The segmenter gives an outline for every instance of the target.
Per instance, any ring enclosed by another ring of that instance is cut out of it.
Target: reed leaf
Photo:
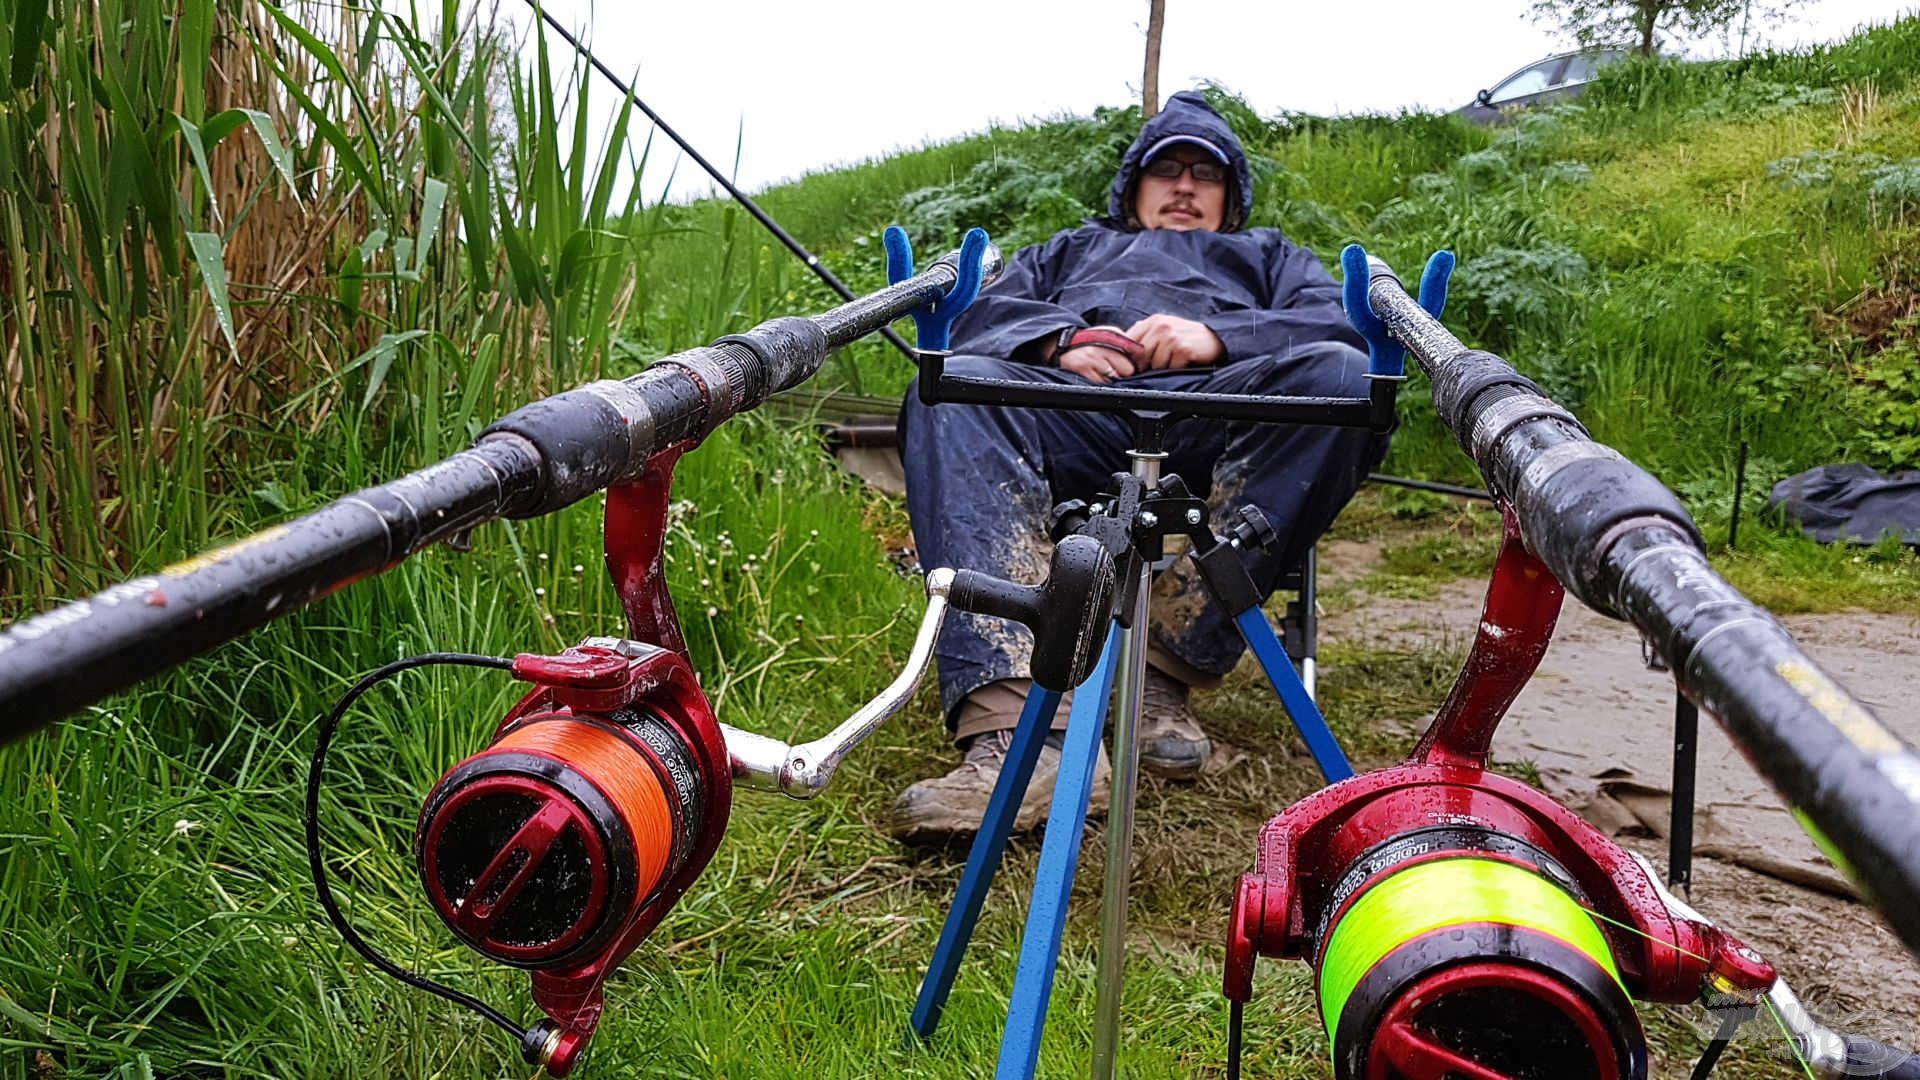
[[[225,252],[223,241],[218,233],[194,231],[187,233],[187,239],[201,273],[205,289],[214,309],[219,327],[231,351],[237,359],[238,350],[229,298],[227,276],[224,262]]]

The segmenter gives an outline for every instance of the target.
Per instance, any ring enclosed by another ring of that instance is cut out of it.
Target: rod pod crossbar
[[[312,513],[0,630],[0,743],[20,738],[74,711],[268,623],[359,579],[389,570],[423,548],[499,517],[526,518],[550,513],[608,487],[637,479],[657,453],[701,441],[724,421],[812,378],[829,353],[945,296],[959,278],[955,251],[910,278],[813,317],[782,317],[706,346],[667,356],[627,379],[599,381],[533,402],[490,425],[472,448],[396,480],[351,494]],[[998,249],[988,247],[982,259],[982,278],[991,282],[1004,266]]]

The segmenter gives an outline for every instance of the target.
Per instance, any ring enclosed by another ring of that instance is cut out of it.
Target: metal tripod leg
[[[1235,623],[1249,647],[1259,662],[1327,782],[1332,783],[1354,776],[1351,766],[1261,608],[1256,605],[1235,616]]]
[[[1022,801],[1061,698],[1061,693],[1036,686],[1028,695],[1009,750],[970,853],[931,964],[921,986],[911,1020],[913,1030],[923,1037],[930,1037],[937,1026],[987,892],[1000,863]]]
[[[1318,633],[1317,596],[1317,546],[1308,549],[1302,564],[1302,579],[1299,597],[1301,608],[1301,626],[1305,649],[1299,663],[1301,681],[1308,697],[1317,703],[1317,655]]]
[[[1684,694],[1676,692],[1673,772],[1669,843],[1668,885],[1690,893],[1696,789],[1696,773],[1699,715],[1697,707]]]
[[[1138,733],[1144,680],[1152,570],[1142,564],[1132,612],[1119,647],[1127,667],[1120,685],[1114,723],[1112,797],[1108,820],[1106,862],[1103,889],[1091,1076],[1096,1080],[1113,1077],[1118,1061],[1122,991],[1124,975],[1126,912],[1131,877],[1134,812],[1138,773]],[[1132,471],[1150,491],[1159,480],[1162,455],[1131,451]]]
[[[1062,749],[1062,756],[1034,885],[996,1073],[997,1080],[1026,1080],[1034,1076],[1074,880],[1120,643],[1120,632],[1117,626],[1110,631],[1097,667],[1075,696]]]

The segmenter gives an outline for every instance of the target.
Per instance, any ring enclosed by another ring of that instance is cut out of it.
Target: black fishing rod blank
[[[607,487],[637,479],[655,453],[705,437],[723,421],[813,377],[831,352],[945,295],[959,278],[955,251],[921,274],[814,317],[781,317],[714,343],[660,359],[630,379],[599,381],[530,403],[486,428],[474,447],[402,478],[355,493],[298,519],[0,629],[0,742],[10,741],[359,580],[389,569],[424,548],[498,517],[526,518],[550,513]],[[987,248],[982,279],[992,281],[1003,265],[998,250]]]
[[[1468,349],[1413,300],[1385,265],[1375,260],[1367,291],[1372,310],[1413,354],[1432,382],[1435,409],[1496,494],[1512,503],[1528,546],[1569,590],[1597,611],[1629,622],[1644,634],[1675,674],[1686,696],[1717,718],[1756,769],[1774,785],[1833,859],[1865,892],[1909,948],[1920,954],[1920,757],[1806,655],[1773,617],[1725,582],[1709,563],[1698,530],[1675,495],[1619,453],[1591,439],[1580,423],[1497,355]]]

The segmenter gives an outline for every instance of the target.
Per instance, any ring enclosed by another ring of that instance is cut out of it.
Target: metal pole
[[[1695,811],[1698,728],[1698,710],[1692,701],[1676,689],[1674,752],[1671,813],[1670,819],[1668,885],[1690,892],[1694,815]]]
[[[1113,787],[1108,822],[1107,847],[1102,904],[1092,1071],[1095,1080],[1114,1077],[1118,1060],[1127,906],[1130,883],[1135,799],[1137,786],[1139,721],[1143,697],[1149,601],[1152,579],[1152,568],[1142,559],[1132,613],[1120,644],[1126,667],[1119,688],[1113,728]],[[1150,492],[1158,482],[1165,453],[1129,451],[1132,470]]]
[[[844,300],[854,300],[855,293],[814,255],[696,150],[639,97],[631,87],[604,64],[544,8],[538,0],[525,0],[548,26],[589,62],[590,66],[604,77],[754,218]],[[889,327],[878,332],[910,360],[915,358],[914,348]]]
[[[1496,500],[1487,490],[1451,484],[1413,479],[1380,473],[1369,473],[1366,478],[1368,483],[1375,483],[1415,490],[1451,495],[1490,503]]]
[[[1748,462],[1749,442],[1744,439],[1740,445],[1738,455],[1728,543],[1729,551],[1737,550],[1737,543]]]

